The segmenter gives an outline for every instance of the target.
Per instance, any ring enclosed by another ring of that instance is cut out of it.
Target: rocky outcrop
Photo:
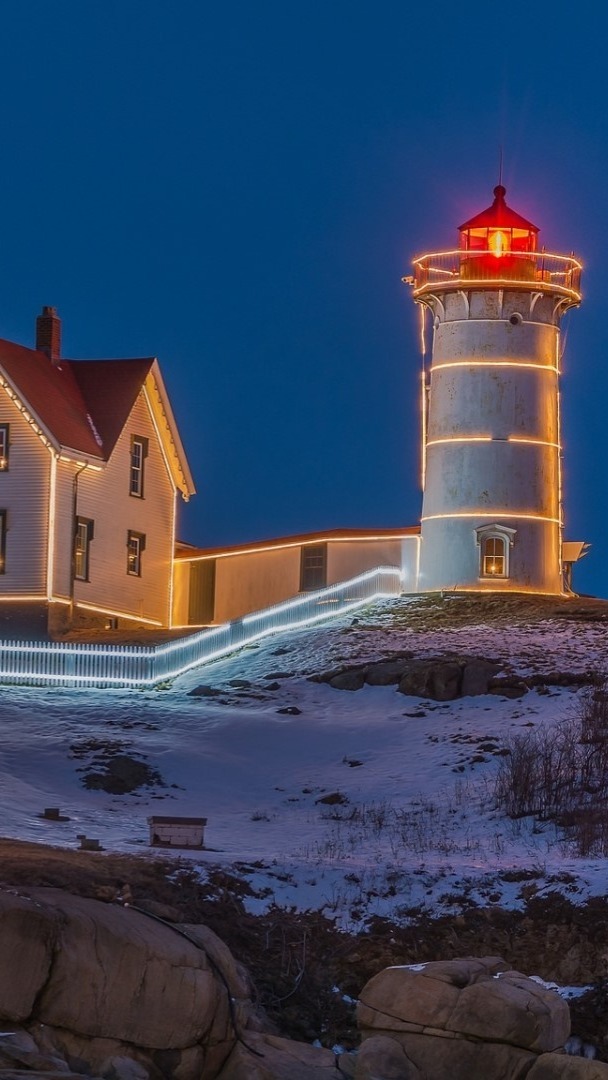
[[[508,692],[520,696],[527,691],[527,685],[517,678],[509,675],[498,676],[502,666],[497,661],[471,657],[438,657],[426,659],[414,659],[410,653],[393,659],[369,663],[362,666],[327,672],[319,676],[319,680],[328,682],[332,688],[352,691],[360,689],[366,684],[372,686],[396,685],[401,693],[412,696],[440,701],[448,701],[463,696]]]
[[[82,898],[52,888],[12,889],[0,886],[0,1080],[70,1080],[84,1076],[109,1080],[377,1080],[494,1080],[608,1080],[608,1065],[565,1055],[562,1049],[571,1029],[567,1005],[548,987],[512,970],[499,958],[458,960],[388,968],[368,982],[361,993],[357,1013],[363,1041],[358,1054],[339,1053],[281,1038],[271,1031],[264,1015],[252,1005],[250,979],[222,941],[203,925],[171,925],[134,908]]]
[[[377,1055],[382,1056],[385,1080],[469,1080],[473,1077],[499,1078],[503,1080],[552,1080],[557,1076],[581,1080],[608,1080],[608,1065],[568,1056],[562,1051],[571,1029],[568,1006],[556,993],[539,982],[510,969],[500,958],[493,958],[458,960],[384,969],[362,989],[358,1007],[358,1019],[363,1041],[355,1074],[356,1080],[371,1080]]]
[[[409,653],[394,658],[336,670],[331,670],[312,677],[314,681],[327,682],[334,689],[354,691],[361,689],[364,685],[377,686],[395,685],[405,695],[444,702],[461,697],[489,694],[518,699],[534,686],[542,689],[547,686],[579,686],[596,684],[598,680],[597,672],[574,673],[553,671],[544,675],[536,674],[522,678],[504,669],[505,663],[481,657],[449,656],[416,659]]]

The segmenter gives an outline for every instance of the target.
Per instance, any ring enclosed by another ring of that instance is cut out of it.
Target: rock
[[[234,688],[240,688],[244,689],[249,688],[251,684],[250,680],[239,678],[235,678],[228,681],[228,685]]]
[[[295,706],[288,706],[281,708],[277,709],[277,714],[290,715],[301,715],[302,710]]]
[[[178,910],[172,906],[147,898],[138,899],[136,907],[143,911],[165,921],[176,924],[180,922],[181,916]]]
[[[435,666],[432,671],[431,681],[432,691],[432,697],[438,701],[446,701],[453,700],[461,694],[460,688],[462,676],[462,669],[459,664],[446,662]]]
[[[358,1052],[351,1053],[347,1052],[342,1052],[336,1054],[336,1068],[337,1072],[335,1080],[355,1080],[356,1067]]]
[[[21,1030],[8,1033],[2,1032],[0,1039],[0,1072],[17,1068],[22,1068],[30,1073],[32,1071],[69,1073],[69,1067],[66,1061],[56,1053],[46,1054],[41,1052],[33,1038],[28,1032]]]
[[[165,1049],[185,1047],[199,1041],[211,1026],[220,995],[204,952],[165,926],[134,911],[79,898],[61,896],[61,919],[57,936],[57,948],[49,979],[44,988],[38,1009],[41,1022],[89,1036],[103,1036],[152,1048]],[[51,889],[36,889],[31,891],[36,900],[52,907],[57,901]],[[75,996],[71,988],[77,983],[82,992]]]
[[[337,1080],[336,1058],[332,1051],[289,1040],[268,1034],[248,1033],[244,1044],[240,1043],[235,1047],[219,1075],[217,1080]]]
[[[139,1063],[148,1071],[155,1072],[150,1054],[138,1048],[116,1040],[100,1038],[89,1038],[60,1029],[38,1025],[37,1036],[47,1051],[61,1054],[68,1064],[71,1073],[89,1071],[100,1077],[109,1060],[127,1058]]]
[[[347,796],[343,793],[338,791],[321,796],[315,800],[315,804],[332,805],[344,805],[348,804],[349,800]]]
[[[46,913],[30,901],[2,888],[0,892],[0,1015],[3,1019],[18,1023],[29,1018],[36,999],[49,977],[56,937],[55,930]]]
[[[608,1080],[608,1064],[582,1058],[569,1056],[559,1053],[548,1053],[540,1056],[527,1075],[527,1080]]]
[[[100,1068],[100,1076],[109,1080],[149,1080],[150,1074],[148,1070],[139,1062],[130,1057],[118,1056],[114,1056],[103,1062]]]
[[[524,696],[528,691],[528,686],[524,681],[513,676],[505,676],[501,677],[493,677],[488,684],[488,693],[503,696],[510,699],[515,699]]]
[[[404,673],[399,682],[398,691],[406,695],[429,699],[432,695],[431,690],[431,674],[429,664],[420,662],[412,662]]]
[[[155,920],[130,909],[73,896],[51,888],[28,889],[28,898],[0,891],[0,1016],[3,1020],[36,1022],[89,1040],[97,1037],[151,1050],[179,1050],[204,1040],[211,1030],[216,1016],[227,1005],[227,988],[215,977],[205,951]]]
[[[411,663],[411,657],[402,657],[398,659],[384,661],[369,665],[365,673],[365,681],[368,685],[379,686],[398,684],[400,680]]]
[[[490,681],[500,670],[500,666],[482,659],[478,659],[466,662],[463,670],[461,692],[461,696],[475,696],[487,694]]]
[[[456,960],[387,969],[369,981],[360,994],[357,1017],[364,1041],[383,1035],[395,1039],[425,1080],[469,1080],[473,1077],[499,1077],[503,1080],[517,1080],[524,1077],[540,1055],[561,1048],[570,1033],[569,1007],[555,992],[509,968],[501,958]]]
[[[206,685],[199,685],[189,692],[187,696],[202,697],[214,697],[219,696],[221,692],[219,689]]]
[[[17,1069],[8,1069],[0,1068],[0,1080],[66,1080],[67,1077],[70,1080],[97,1080],[97,1077],[92,1077],[90,1073],[82,1074],[72,1072],[64,1073],[66,1072],[44,1071],[34,1070],[25,1072]]]
[[[400,693],[421,698],[429,698],[439,701],[446,701],[453,700],[459,696],[462,674],[462,668],[460,664],[454,661],[433,661],[413,661],[400,680],[398,688]]]
[[[438,1032],[431,1029],[423,1033],[399,1036],[408,1057],[417,1067],[422,1080],[524,1080],[537,1057],[533,1052],[506,1045],[446,1036],[445,1032]]]
[[[395,1039],[385,1036],[379,1035],[370,1037],[364,1041],[357,1056],[354,1080],[376,1080],[380,1077],[384,1080],[422,1080],[420,1071],[407,1056],[402,1046]]]
[[[226,982],[233,999],[247,999],[251,997],[253,990],[253,986],[245,969],[236,961],[227,945],[210,928],[203,924],[183,924],[179,927],[202,947],[212,963],[221,973],[221,978]]]
[[[512,1044],[541,1053],[555,1050],[563,1046],[570,1032],[570,1016],[567,1004],[553,991],[517,972],[503,972],[499,978],[487,979],[463,988],[456,1007],[450,1018],[450,1029],[468,1036]]]
[[[332,676],[329,680],[329,685],[334,689],[354,691],[362,688],[365,681],[365,669],[352,669]]]

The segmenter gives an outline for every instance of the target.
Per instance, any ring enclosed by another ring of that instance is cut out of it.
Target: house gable
[[[16,403],[44,443],[59,453],[78,459],[105,462],[109,460],[139,394],[144,388],[175,487],[186,500],[196,491],[157,360],[150,358],[107,360],[85,360],[51,359],[42,352],[0,339],[0,386]]]

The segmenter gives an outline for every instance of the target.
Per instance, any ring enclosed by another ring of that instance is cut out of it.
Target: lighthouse
[[[568,309],[580,304],[580,264],[574,257],[550,254],[538,246],[538,228],[507,205],[505,187],[496,186],[492,205],[459,227],[459,247],[414,259],[414,276],[405,280],[413,286],[414,299],[422,308],[423,337],[432,324],[432,349],[428,363],[423,349],[422,396],[422,468],[423,498],[418,583],[419,591],[449,590],[522,591],[552,594],[563,593],[562,538],[562,463],[560,439],[560,323]]]

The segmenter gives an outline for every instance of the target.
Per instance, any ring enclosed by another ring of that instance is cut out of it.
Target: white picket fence
[[[377,599],[399,595],[403,589],[401,571],[395,567],[380,567],[341,583],[315,592],[303,594],[284,602],[221,625],[203,630],[160,646],[71,644],[44,642],[0,641],[0,683],[84,687],[141,687],[158,685],[204,663],[228,654],[267,635],[309,625],[355,609]]]

